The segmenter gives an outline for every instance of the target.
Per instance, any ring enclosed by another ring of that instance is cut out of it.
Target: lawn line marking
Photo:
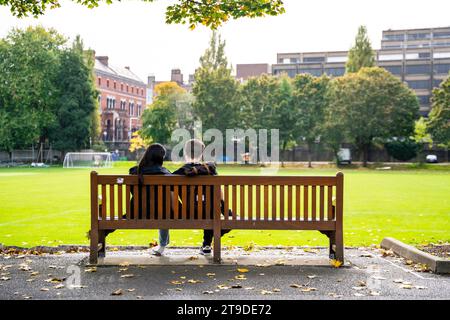
[[[7,222],[3,223],[0,223],[0,227],[17,223],[29,221],[42,219],[44,217],[40,216],[36,216],[28,219],[21,219]],[[45,217],[52,217],[57,216],[62,214],[66,214],[75,212],[79,212],[84,210],[86,209],[83,209],[79,210],[68,210],[57,213],[51,214],[46,214]]]

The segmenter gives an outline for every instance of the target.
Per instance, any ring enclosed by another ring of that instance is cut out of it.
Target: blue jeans
[[[161,229],[159,231],[159,245],[164,247],[168,245],[170,243],[170,239],[169,230]]]

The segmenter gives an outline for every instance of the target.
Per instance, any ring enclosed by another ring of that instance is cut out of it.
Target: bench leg
[[[343,263],[344,263],[344,250],[343,235],[343,231],[341,230],[336,230],[335,235],[335,259]]]
[[[91,229],[90,234],[90,256],[89,260],[90,264],[97,264],[98,262],[98,254],[99,234],[99,230],[97,229]]]
[[[98,256],[101,257],[105,257],[106,249],[106,234],[105,230],[99,230],[99,243],[101,246],[101,247],[98,252]]]
[[[214,239],[213,248],[214,262],[216,263],[220,263],[221,261],[221,232],[216,230],[214,230]]]

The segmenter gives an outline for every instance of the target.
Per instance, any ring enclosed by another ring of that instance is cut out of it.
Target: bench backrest
[[[98,220],[206,220],[210,221],[214,219],[214,212],[219,216],[220,212],[231,213],[223,216],[222,220],[239,222],[270,221],[342,221],[343,201],[343,174],[339,173],[335,176],[206,176],[191,177],[171,176],[145,176],[140,186],[137,176],[121,175],[101,175],[91,172],[91,205],[93,216],[98,213]],[[98,198],[101,194],[101,211],[98,210]],[[174,202],[170,199],[180,199]]]

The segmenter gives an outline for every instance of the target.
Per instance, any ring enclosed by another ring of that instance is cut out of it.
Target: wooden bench
[[[221,241],[220,234],[222,229],[269,230],[316,230],[326,235],[330,243],[330,258],[344,262],[343,227],[343,174],[339,173],[335,176],[314,177],[308,176],[204,176],[191,177],[171,176],[145,176],[140,185],[137,176],[121,175],[101,175],[91,172],[91,231],[90,262],[96,265],[99,255],[104,257],[106,244],[105,230],[118,229],[210,229],[214,231],[214,240],[213,253],[215,262],[220,262],[221,258],[220,245]],[[230,210],[232,215],[221,214]],[[221,209],[221,197],[224,204]],[[205,201],[195,201],[202,198]]]

